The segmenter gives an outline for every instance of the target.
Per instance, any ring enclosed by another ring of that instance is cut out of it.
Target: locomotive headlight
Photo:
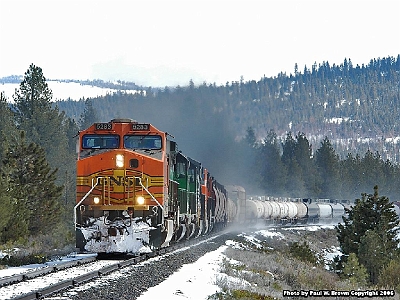
[[[144,204],[145,200],[143,196],[139,196],[136,198],[137,204],[142,205]]]
[[[98,197],[94,197],[93,201],[95,205],[96,204],[99,204],[100,202],[100,198]]]
[[[121,154],[117,154],[116,157],[116,167],[119,167],[120,168],[124,166],[124,156]]]

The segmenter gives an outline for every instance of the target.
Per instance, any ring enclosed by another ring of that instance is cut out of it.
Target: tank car
[[[280,211],[281,213],[280,207],[276,201],[269,201],[270,205],[272,209],[270,217],[270,220],[274,221],[272,222],[277,222],[278,219],[279,221],[280,215]]]
[[[342,216],[346,215],[345,214],[345,207],[343,204],[336,202],[337,203],[332,203],[330,204],[332,208],[332,222],[336,224],[340,222],[342,222]]]
[[[246,219],[250,221],[251,222],[256,222],[262,219],[262,217],[264,214],[264,207],[261,202],[262,201],[257,200],[249,199],[246,202]]]
[[[82,251],[102,253],[110,253],[114,252],[133,253],[148,252],[162,247],[166,247],[171,243],[205,234],[217,227],[225,226],[227,219],[227,200],[225,188],[215,180],[199,162],[184,155],[177,149],[177,145],[171,136],[150,124],[142,124],[129,119],[114,119],[107,123],[96,123],[79,133],[77,148],[78,155],[77,164],[77,193],[74,217],[76,232],[76,245]]]
[[[228,221],[232,220],[232,222],[235,222],[242,223],[246,222],[246,194],[245,190],[242,186],[234,185],[227,185],[229,186],[225,186],[226,192],[227,190],[228,200],[228,204],[230,215]]]
[[[296,223],[304,224],[307,223],[307,215],[308,209],[305,203],[304,203],[300,201],[297,201],[293,203],[297,206],[297,216]]]

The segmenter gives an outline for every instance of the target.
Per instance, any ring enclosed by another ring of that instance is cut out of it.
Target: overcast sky
[[[315,61],[318,65],[326,60],[331,64],[341,64],[345,58],[350,58],[354,65],[367,64],[373,58],[400,55],[400,0],[282,0],[244,1],[226,0],[143,1],[131,0],[94,1],[84,0],[76,1],[0,0],[0,77],[11,75],[23,75],[31,63],[42,68],[45,77],[49,79],[84,79],[125,80],[147,86],[188,85],[190,78],[198,85],[204,82],[221,84],[238,80],[243,76],[245,80],[259,80],[262,76],[273,77],[280,72],[293,73],[295,62],[302,73],[305,65],[310,68]]]

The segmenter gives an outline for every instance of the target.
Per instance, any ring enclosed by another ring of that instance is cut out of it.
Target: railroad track
[[[75,261],[57,265],[26,273],[0,279],[0,300],[4,299],[27,300],[44,299],[54,294],[79,285],[96,279],[129,266],[137,264],[151,258],[189,247],[193,245],[202,243],[223,234],[224,233],[220,232],[212,235],[203,236],[198,238],[180,242],[169,247],[160,249],[153,252],[144,254],[130,258],[121,260],[98,260],[94,257],[78,261]]]
[[[23,273],[0,278],[0,288],[6,286],[20,282],[28,280],[41,276],[73,267],[90,263],[96,261],[96,257],[94,256],[85,258],[57,264],[52,266],[48,266],[42,267],[40,269]]]

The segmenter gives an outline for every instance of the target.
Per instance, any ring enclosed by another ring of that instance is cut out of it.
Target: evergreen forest
[[[220,183],[243,185],[249,194],[258,194],[306,198],[355,199],[375,186],[379,186],[380,193],[389,197],[391,201],[399,200],[400,172],[398,161],[398,145],[391,139],[400,136],[400,129],[398,125],[400,106],[400,56],[374,59],[367,65],[353,66],[350,59],[345,59],[342,65],[331,65],[327,62],[299,71],[296,65],[293,74],[248,81],[243,79],[220,86],[205,82],[199,85],[190,80],[187,86],[157,88],[142,86],[137,94],[126,93],[121,89],[118,93],[91,99],[52,101],[52,92],[47,85],[43,71],[39,66],[30,65],[11,101],[1,94],[0,109],[1,160],[0,197],[1,211],[1,242],[38,240],[51,228],[54,235],[52,241],[61,244],[74,239],[72,213],[75,200],[76,133],[94,122],[106,122],[115,118],[131,118],[143,123],[150,123],[174,136],[183,153],[201,162]]]

